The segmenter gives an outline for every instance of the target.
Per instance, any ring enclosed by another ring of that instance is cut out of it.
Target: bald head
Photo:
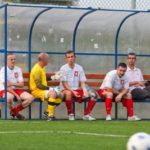
[[[46,66],[48,64],[49,60],[49,55],[46,53],[41,53],[38,55],[38,59],[39,63],[43,66]]]

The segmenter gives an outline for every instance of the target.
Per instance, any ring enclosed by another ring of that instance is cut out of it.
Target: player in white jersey
[[[127,67],[128,65],[126,75],[128,76],[129,80],[129,84],[130,88],[129,88],[133,97],[134,100],[143,100],[147,98],[150,98],[150,86],[145,87],[145,83],[143,77],[143,75],[140,69],[136,67],[135,68],[136,58],[136,54],[134,53],[129,53],[127,57]]]
[[[14,118],[20,119],[24,119],[24,115],[23,117],[19,112],[28,106],[34,99],[34,97],[30,94],[22,89],[24,85],[24,83],[21,69],[19,67],[15,66],[16,60],[16,56],[12,53],[8,53],[7,56],[7,101],[8,107],[10,111],[10,115]],[[5,95],[4,96],[5,91],[4,87],[5,81],[5,75],[4,77],[5,71],[5,67],[2,67],[0,71],[0,97],[4,97]],[[15,97],[20,104],[18,106],[14,107],[13,106],[13,101]]]
[[[86,87],[86,83],[85,85],[86,79],[85,74],[83,68],[79,65],[75,63],[75,59],[76,57],[73,51],[67,51],[65,55],[67,63],[63,66],[61,67],[60,71],[62,75],[60,86],[65,96],[66,107],[67,107],[68,112],[69,120],[75,120],[74,113],[73,114],[72,98],[74,97],[76,101],[80,103],[84,101],[84,98],[89,98],[87,107],[83,117],[83,120],[95,120],[95,118],[91,117],[90,114],[96,102],[96,95],[95,91],[89,92]],[[94,96],[90,95],[93,94]]]
[[[136,116],[134,116],[133,107],[133,103],[132,96],[129,91],[129,83],[128,78],[125,74],[125,73],[127,69],[127,65],[124,63],[120,63],[117,68],[116,70],[111,71],[107,73],[101,86],[99,91],[98,92],[100,96],[105,102],[106,111],[107,117],[106,115],[106,120],[109,121],[111,120],[111,114],[112,102],[114,98],[115,102],[122,102],[123,106],[127,108],[128,114],[128,120],[141,120]]]

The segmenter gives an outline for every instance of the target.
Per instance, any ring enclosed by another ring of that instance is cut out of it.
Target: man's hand
[[[80,96],[77,91],[72,91],[73,95],[78,98],[79,96],[80,98]]]
[[[7,87],[13,86],[13,83],[9,81],[7,81]]]
[[[89,94],[87,90],[83,90],[84,97],[89,97]]]
[[[122,99],[122,94],[120,94],[116,96],[115,100],[116,102],[120,102]]]

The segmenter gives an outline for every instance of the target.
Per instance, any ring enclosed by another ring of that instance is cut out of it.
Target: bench
[[[99,88],[105,76],[105,74],[94,74],[90,73],[92,74],[88,73],[90,74],[86,74],[87,80],[87,85],[95,89],[98,89],[98,86]],[[23,73],[24,83],[24,89],[28,91],[29,91],[29,73]],[[38,102],[40,103],[39,108],[39,117],[41,120],[42,116],[42,101],[39,99],[35,99],[34,102]],[[48,81],[48,86],[57,86],[59,85],[59,81]],[[117,103],[115,103],[115,119],[118,119],[118,110]],[[150,75],[144,75],[144,80],[150,80]],[[29,106],[29,119],[31,119],[31,106]],[[146,100],[142,100],[140,101],[137,102],[150,102],[150,101]],[[5,100],[4,99],[0,99],[0,102],[5,102]],[[86,102],[84,102],[84,111],[86,107]],[[49,74],[46,75],[49,76],[53,75],[53,73],[49,73]],[[98,99],[98,102],[104,102],[100,99]],[[74,107],[74,112],[75,110],[75,102],[73,103]]]

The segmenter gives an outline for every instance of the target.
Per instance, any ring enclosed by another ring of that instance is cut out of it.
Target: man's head
[[[119,62],[117,69],[117,73],[120,78],[123,76],[124,76],[125,73],[127,69],[127,65],[126,64],[121,62],[120,64]]]
[[[134,53],[129,53],[127,57],[127,62],[128,66],[135,66],[136,58],[136,54]]]
[[[70,50],[65,53],[66,60],[69,65],[74,65],[76,56],[75,57],[75,53],[72,51]]]
[[[43,67],[48,65],[49,61],[49,55],[46,53],[40,53],[38,56],[38,60],[39,62]]]
[[[16,57],[15,54],[11,53],[7,53],[7,64],[8,68],[13,69],[15,65],[16,61]]]

